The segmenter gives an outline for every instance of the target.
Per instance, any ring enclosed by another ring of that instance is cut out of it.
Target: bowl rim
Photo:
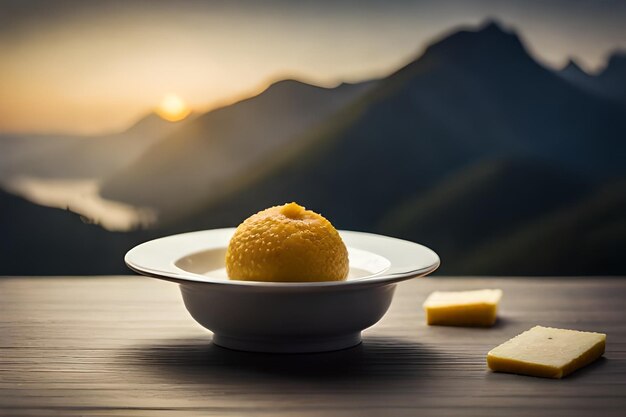
[[[222,288],[291,289],[332,289],[361,287],[375,285],[391,284],[412,278],[424,276],[434,272],[440,265],[440,258],[434,251],[423,245],[406,240],[372,233],[343,230],[338,230],[347,247],[368,251],[386,258],[392,263],[389,268],[379,273],[349,280],[308,282],[267,282],[234,280],[215,278],[183,270],[174,264],[183,257],[205,250],[226,248],[230,239],[236,228],[220,228],[171,235],[147,241],[134,247],[127,252],[124,258],[126,265],[136,273],[155,278],[182,284],[218,286]],[[201,235],[213,236],[213,245],[202,245]],[[168,251],[165,257],[150,256],[150,251],[163,251]],[[420,263],[411,260],[421,258],[428,260]],[[357,245],[349,244],[357,241]],[[155,266],[149,266],[151,261]]]

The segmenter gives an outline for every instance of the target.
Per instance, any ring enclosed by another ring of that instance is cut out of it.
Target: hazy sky
[[[546,64],[560,67],[571,55],[588,69],[600,68],[611,50],[626,47],[626,1],[596,0],[564,1],[506,0],[340,1],[57,1],[0,1],[0,132],[65,132],[94,133],[123,128],[152,108],[167,94],[177,94],[197,110],[204,110],[260,90],[270,81],[285,77],[295,77],[319,84],[332,85],[341,80],[353,81],[384,75],[419,54],[432,38],[440,36],[458,25],[476,25],[490,16],[518,30],[535,56]]]

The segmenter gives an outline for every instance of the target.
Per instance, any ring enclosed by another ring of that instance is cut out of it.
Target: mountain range
[[[548,164],[559,170],[594,181],[625,174],[624,159],[626,122],[620,109],[611,102],[576,88],[548,69],[536,63],[528,54],[517,36],[492,23],[479,30],[458,32],[433,45],[418,59],[378,83],[375,88],[331,118],[308,139],[309,146],[286,162],[276,164],[263,175],[256,175],[213,206],[199,208],[196,218],[201,219],[206,212],[212,213],[206,227],[218,223],[235,223],[246,214],[278,202],[295,200],[319,209],[347,229],[369,229],[380,221],[390,209],[431,189],[446,177],[463,174],[464,169],[479,162],[515,157]]]
[[[0,235],[0,275],[73,275],[96,274],[123,274],[128,272],[123,263],[123,254],[135,244],[150,235],[143,232],[135,233],[123,233],[107,231],[96,225],[86,223],[83,219],[70,211],[36,205],[20,197],[0,190]]]
[[[17,177],[32,177],[52,179],[74,179],[83,178],[102,179],[132,163],[150,147],[161,140],[171,132],[182,127],[191,121],[193,117],[174,123],[166,121],[155,113],[149,113],[124,131],[94,136],[56,135],[0,135],[0,147],[3,151],[0,155],[0,179],[5,180]]]
[[[189,210],[219,197],[234,179],[261,169],[268,160],[280,155],[284,157],[298,147],[308,132],[315,129],[318,124],[372,87],[374,81],[352,84],[342,84],[334,88],[322,88],[294,80],[284,80],[273,84],[260,94],[223,108],[204,114],[153,146],[135,163],[120,171],[103,183],[102,192],[104,197],[130,203],[134,205],[157,208],[161,223],[167,223],[177,219]]]
[[[626,107],[626,86],[624,82],[626,79],[626,51],[613,53],[609,59],[605,68],[596,74],[590,74],[584,70],[577,64],[575,60],[570,60],[568,63],[559,73],[564,79],[581,88],[594,94],[620,102]]]
[[[269,206],[295,201],[323,214],[339,228],[371,231],[413,240],[430,246],[442,256],[442,274],[558,274],[581,275],[626,274],[620,248],[626,243],[626,204],[623,197],[626,174],[626,110],[617,91],[626,84],[618,54],[600,75],[579,74],[571,65],[557,72],[534,61],[517,34],[491,21],[478,28],[453,32],[430,45],[421,56],[383,79],[325,89],[293,80],[275,83],[256,97],[201,115],[155,140],[134,160],[102,178],[104,197],[158,210],[160,221],[158,228],[103,238],[102,257],[119,260],[132,244],[156,236],[206,228],[234,226],[250,214]],[[8,246],[2,273],[25,256],[25,252]],[[86,262],[80,273],[119,273],[120,262],[95,270]],[[102,239],[96,226],[74,224],[72,228],[88,227],[94,239]],[[8,236],[20,230],[19,222],[12,222]],[[60,274],[63,268],[50,268],[42,270]],[[11,205],[30,204],[11,199]],[[22,262],[23,272],[33,271]],[[71,241],[74,233],[62,234]]]

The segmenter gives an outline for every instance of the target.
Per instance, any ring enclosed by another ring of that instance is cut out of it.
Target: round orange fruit
[[[326,218],[293,202],[280,206],[272,207],[254,214],[239,225],[230,241],[226,255],[226,270],[230,279],[252,281],[295,282],[338,281],[347,278],[349,267],[347,249],[338,232]]]

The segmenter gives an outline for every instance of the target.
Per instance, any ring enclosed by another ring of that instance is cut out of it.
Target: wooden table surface
[[[213,346],[210,333],[195,323],[184,308],[176,285],[147,278],[121,277],[39,278],[0,278],[0,416],[157,416],[170,415],[201,416],[259,415],[274,416],[371,416],[406,415],[435,416],[529,416],[556,415],[623,416],[626,412],[626,278],[547,279],[491,279],[430,277],[400,284],[390,310],[381,322],[364,332],[364,343],[357,347],[332,353],[279,355],[237,352]],[[489,372],[484,361],[489,349],[536,324],[608,333],[606,357],[560,381]],[[494,328],[482,329],[425,326],[421,304],[431,291],[472,289],[501,287],[504,291],[499,321]]]

